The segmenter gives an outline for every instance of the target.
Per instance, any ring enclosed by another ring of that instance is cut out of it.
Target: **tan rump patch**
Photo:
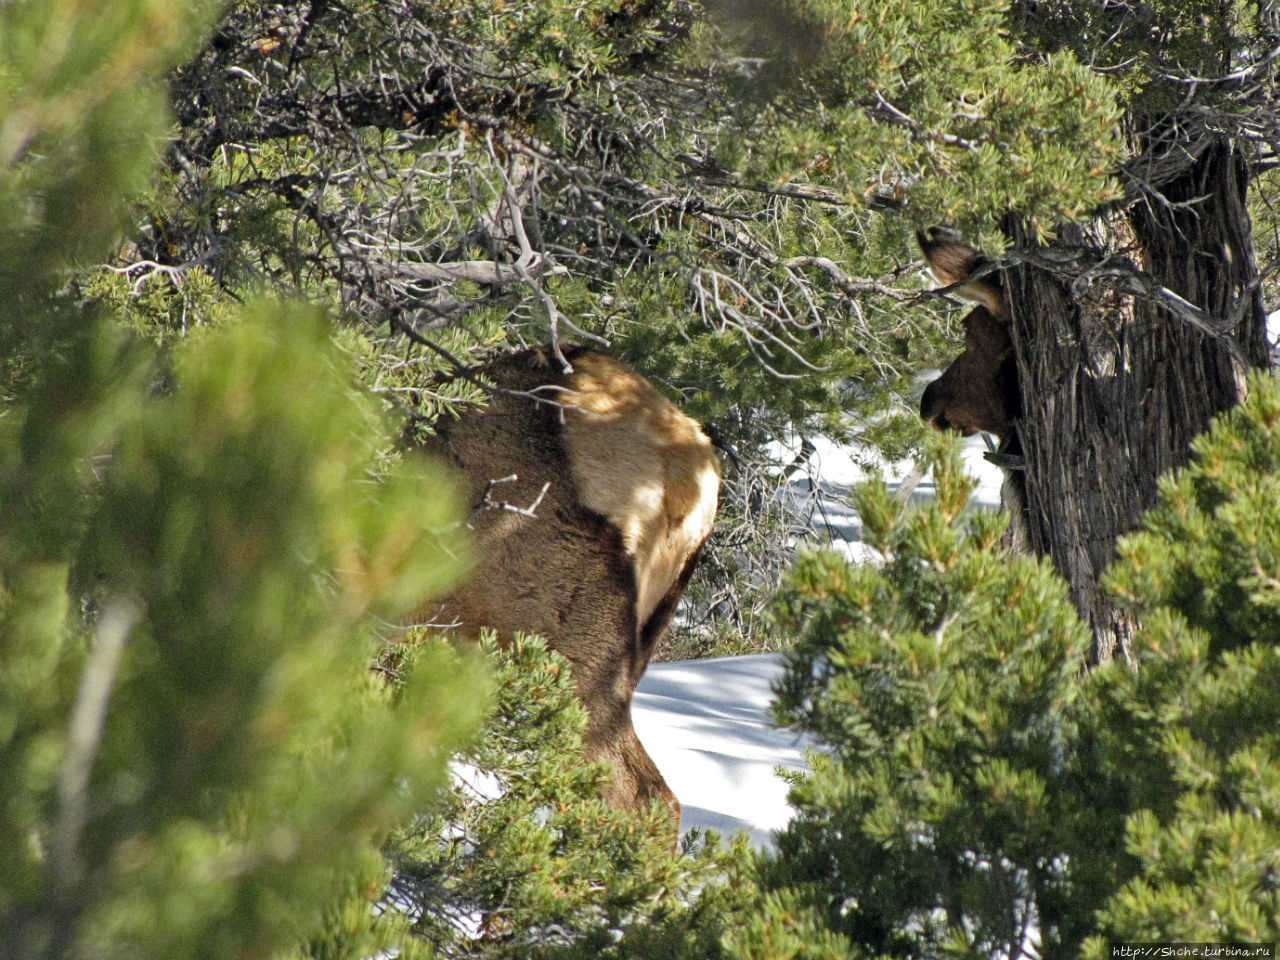
[[[637,626],[643,625],[680,576],[687,561],[710,532],[717,508],[720,472],[712,444],[698,424],[675,407],[646,380],[603,355],[587,353],[573,359],[574,372],[565,379],[567,393],[557,399],[566,405],[563,436],[582,504],[607,518],[621,533],[625,548],[634,561],[637,585]]]

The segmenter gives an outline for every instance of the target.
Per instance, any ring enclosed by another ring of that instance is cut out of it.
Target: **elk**
[[[978,305],[962,320],[965,331],[965,348],[938,378],[927,386],[921,398],[921,417],[939,430],[954,430],[967,437],[980,431],[994,434],[1003,440],[1011,437],[1013,424],[1022,412],[1012,340],[1009,333],[1010,315],[1003,289],[997,277],[981,272],[990,265],[982,255],[950,232],[936,227],[917,233],[917,240],[933,275],[961,297]]]
[[[537,633],[572,664],[577,693],[588,714],[586,756],[612,763],[604,799],[616,808],[635,809],[660,799],[678,819],[679,804],[634,732],[630,710],[633,693],[688,581],[695,559],[712,526],[718,503],[720,469],[710,441],[699,425],[664,398],[650,382],[604,354],[583,348],[566,348],[567,372],[548,346],[516,353],[474,370],[499,387],[485,408],[437,421],[427,449],[457,467],[463,497],[470,505],[476,564],[432,617],[472,637],[485,627],[508,639],[518,631]]]

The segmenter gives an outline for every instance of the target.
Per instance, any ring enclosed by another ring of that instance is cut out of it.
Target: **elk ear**
[[[916,233],[916,238],[932,273],[941,284],[948,287],[961,284],[954,292],[963,298],[984,305],[994,316],[1003,318],[1007,316],[1006,301],[998,279],[991,273],[969,282],[970,276],[990,266],[990,260],[950,230],[934,226]]]

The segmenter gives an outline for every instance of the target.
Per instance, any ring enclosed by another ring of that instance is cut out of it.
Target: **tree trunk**
[[[1093,662],[1128,656],[1134,622],[1104,591],[1099,582],[1115,554],[1116,538],[1135,529],[1155,498],[1157,476],[1189,459],[1189,440],[1206,429],[1211,419],[1242,399],[1244,366],[1264,366],[1267,354],[1263,311],[1246,198],[1248,165],[1229,140],[1206,138],[1197,157],[1156,189],[1147,184],[1141,197],[1126,209],[1082,226],[1067,226],[1049,246],[1039,246],[1014,217],[1005,226],[1022,264],[1006,275],[1023,408],[1019,432],[1026,467],[1005,502],[1014,515],[1012,539],[1051,559],[1069,583],[1075,606],[1094,628]],[[1231,327],[1224,336],[1197,329],[1195,311],[1170,312],[1162,286],[1201,310],[1215,329]]]

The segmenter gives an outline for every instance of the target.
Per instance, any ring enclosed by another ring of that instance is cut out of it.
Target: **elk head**
[[[936,380],[927,385],[921,399],[921,417],[939,430],[956,430],[966,437],[980,431],[1006,438],[1022,410],[1013,347],[1009,332],[1010,317],[1004,292],[997,277],[982,272],[991,265],[984,256],[950,232],[936,227],[917,233],[917,240],[935,277],[963,298],[979,304],[962,320],[965,330],[965,349]]]
[[[471,504],[477,559],[473,570],[432,617],[471,635],[490,627],[503,639],[521,631],[539,634],[572,663],[578,695],[588,712],[587,756],[612,762],[613,771],[605,798],[615,806],[632,809],[660,799],[678,816],[677,801],[636,736],[630,714],[631,698],[656,644],[665,631],[716,513],[720,477],[717,457],[700,426],[663,397],[647,380],[601,353],[583,349],[565,350],[573,371],[566,373],[547,347],[518,353],[474,370],[500,388],[486,408],[439,421],[428,448],[457,465],[464,498]]]

